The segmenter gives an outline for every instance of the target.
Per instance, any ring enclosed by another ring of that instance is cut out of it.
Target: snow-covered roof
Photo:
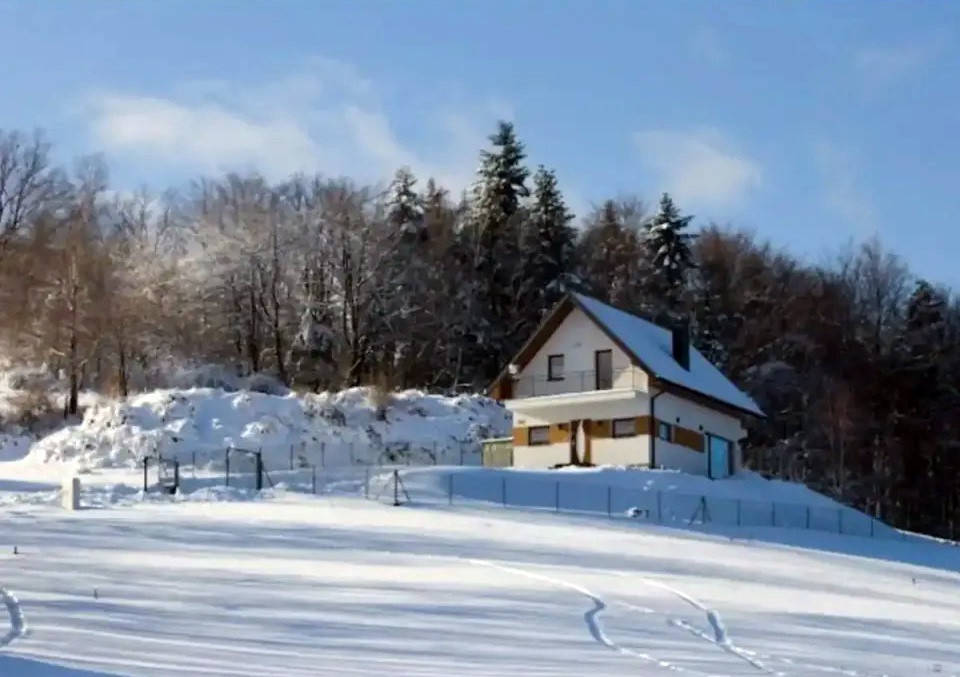
[[[671,331],[644,319],[615,308],[593,298],[578,294],[571,294],[578,305],[616,339],[659,380],[691,390],[741,410],[760,416],[765,416],[756,403],[725,376],[695,348],[690,347],[690,369],[686,369],[675,360],[672,353],[672,336]]]

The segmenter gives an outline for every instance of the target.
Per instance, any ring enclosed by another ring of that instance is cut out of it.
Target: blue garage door
[[[732,457],[733,453],[731,441],[721,437],[713,435],[707,435],[707,447],[709,476],[714,479],[724,478],[730,476],[732,469]]]

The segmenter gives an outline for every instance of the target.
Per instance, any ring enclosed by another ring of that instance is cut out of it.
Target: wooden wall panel
[[[513,444],[516,446],[527,446],[529,443],[529,428],[525,427],[513,427]]]

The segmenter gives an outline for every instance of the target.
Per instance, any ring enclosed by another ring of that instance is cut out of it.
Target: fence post
[[[875,524],[876,520],[875,519],[871,517],[870,522],[870,537],[873,538],[875,537]]]
[[[292,443],[290,446],[290,452],[289,456],[290,462],[290,471],[294,470],[294,446]]]
[[[560,512],[560,482],[558,479],[555,484],[555,512],[558,513]]]
[[[180,476],[180,462],[178,458],[174,460],[174,492],[179,492]]]
[[[146,456],[144,456],[143,461],[143,491],[146,493],[148,490],[148,468],[149,458]]]
[[[736,517],[737,527],[742,527],[742,503],[741,499],[736,499]]]
[[[608,517],[612,517],[612,485],[607,485],[607,513]]]
[[[502,505],[505,506],[507,505],[507,479],[505,475],[502,479],[501,493]]]
[[[841,534],[843,533],[843,509],[838,507],[838,533]]]
[[[230,471],[230,467],[229,463],[230,459],[230,452],[228,448],[225,454],[225,486],[229,486]]]
[[[658,490],[657,495],[657,519],[658,523],[662,523],[663,519],[662,512],[662,491]]]
[[[370,467],[368,464],[365,468],[364,494],[365,499],[369,499]]]
[[[325,452],[326,444],[325,442],[321,442],[320,450],[321,462],[321,467],[325,467]]]
[[[776,503],[775,501],[771,503],[771,526],[776,528]]]
[[[395,468],[393,471],[394,487],[394,501],[393,506],[400,506],[399,495],[399,489],[400,483],[399,474],[399,470]]]
[[[451,507],[453,505],[454,485],[454,474],[451,472],[448,477],[448,503]]]
[[[808,531],[811,527],[811,509],[809,505],[806,508],[806,528]]]
[[[314,495],[317,493],[316,474],[316,466],[315,464],[311,466],[312,468],[312,492]]]
[[[262,458],[262,452],[258,451],[255,457],[255,465],[256,477],[255,482],[256,490],[259,491],[263,489],[263,474],[264,470]]]

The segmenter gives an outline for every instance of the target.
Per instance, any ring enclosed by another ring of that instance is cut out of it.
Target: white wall
[[[614,388],[634,388],[646,391],[647,382],[645,373],[632,365],[629,357],[591,320],[579,309],[575,307],[561,323],[531,360],[516,377],[514,397],[525,397],[533,395],[547,395],[594,390],[595,352],[599,350],[611,350],[614,376]],[[564,381],[547,381],[548,372],[548,356],[557,354],[564,355]]]
[[[655,458],[656,466],[671,469],[677,469],[692,475],[707,475],[707,453],[695,451],[689,448],[659,439],[657,439],[655,445]]]
[[[595,439],[591,440],[591,460],[594,465],[615,465],[619,466],[632,465],[649,466],[649,435],[638,435],[632,437]]]
[[[704,434],[709,433],[723,437],[733,442],[734,469],[739,470],[742,466],[742,458],[739,442],[746,434],[739,419],[670,394],[664,394],[655,400],[655,417],[659,420]],[[658,439],[655,461],[658,466],[671,467],[684,467],[673,463],[693,463],[693,460],[683,461],[683,455],[665,457],[660,451],[662,447],[676,446]],[[702,469],[699,473],[706,474],[707,470],[706,455],[681,447],[677,447],[677,453],[684,451],[701,456]]]
[[[528,446],[513,446],[513,463],[514,467],[534,469],[544,469],[560,464],[567,464],[570,459],[570,443],[556,443],[555,444]]]

